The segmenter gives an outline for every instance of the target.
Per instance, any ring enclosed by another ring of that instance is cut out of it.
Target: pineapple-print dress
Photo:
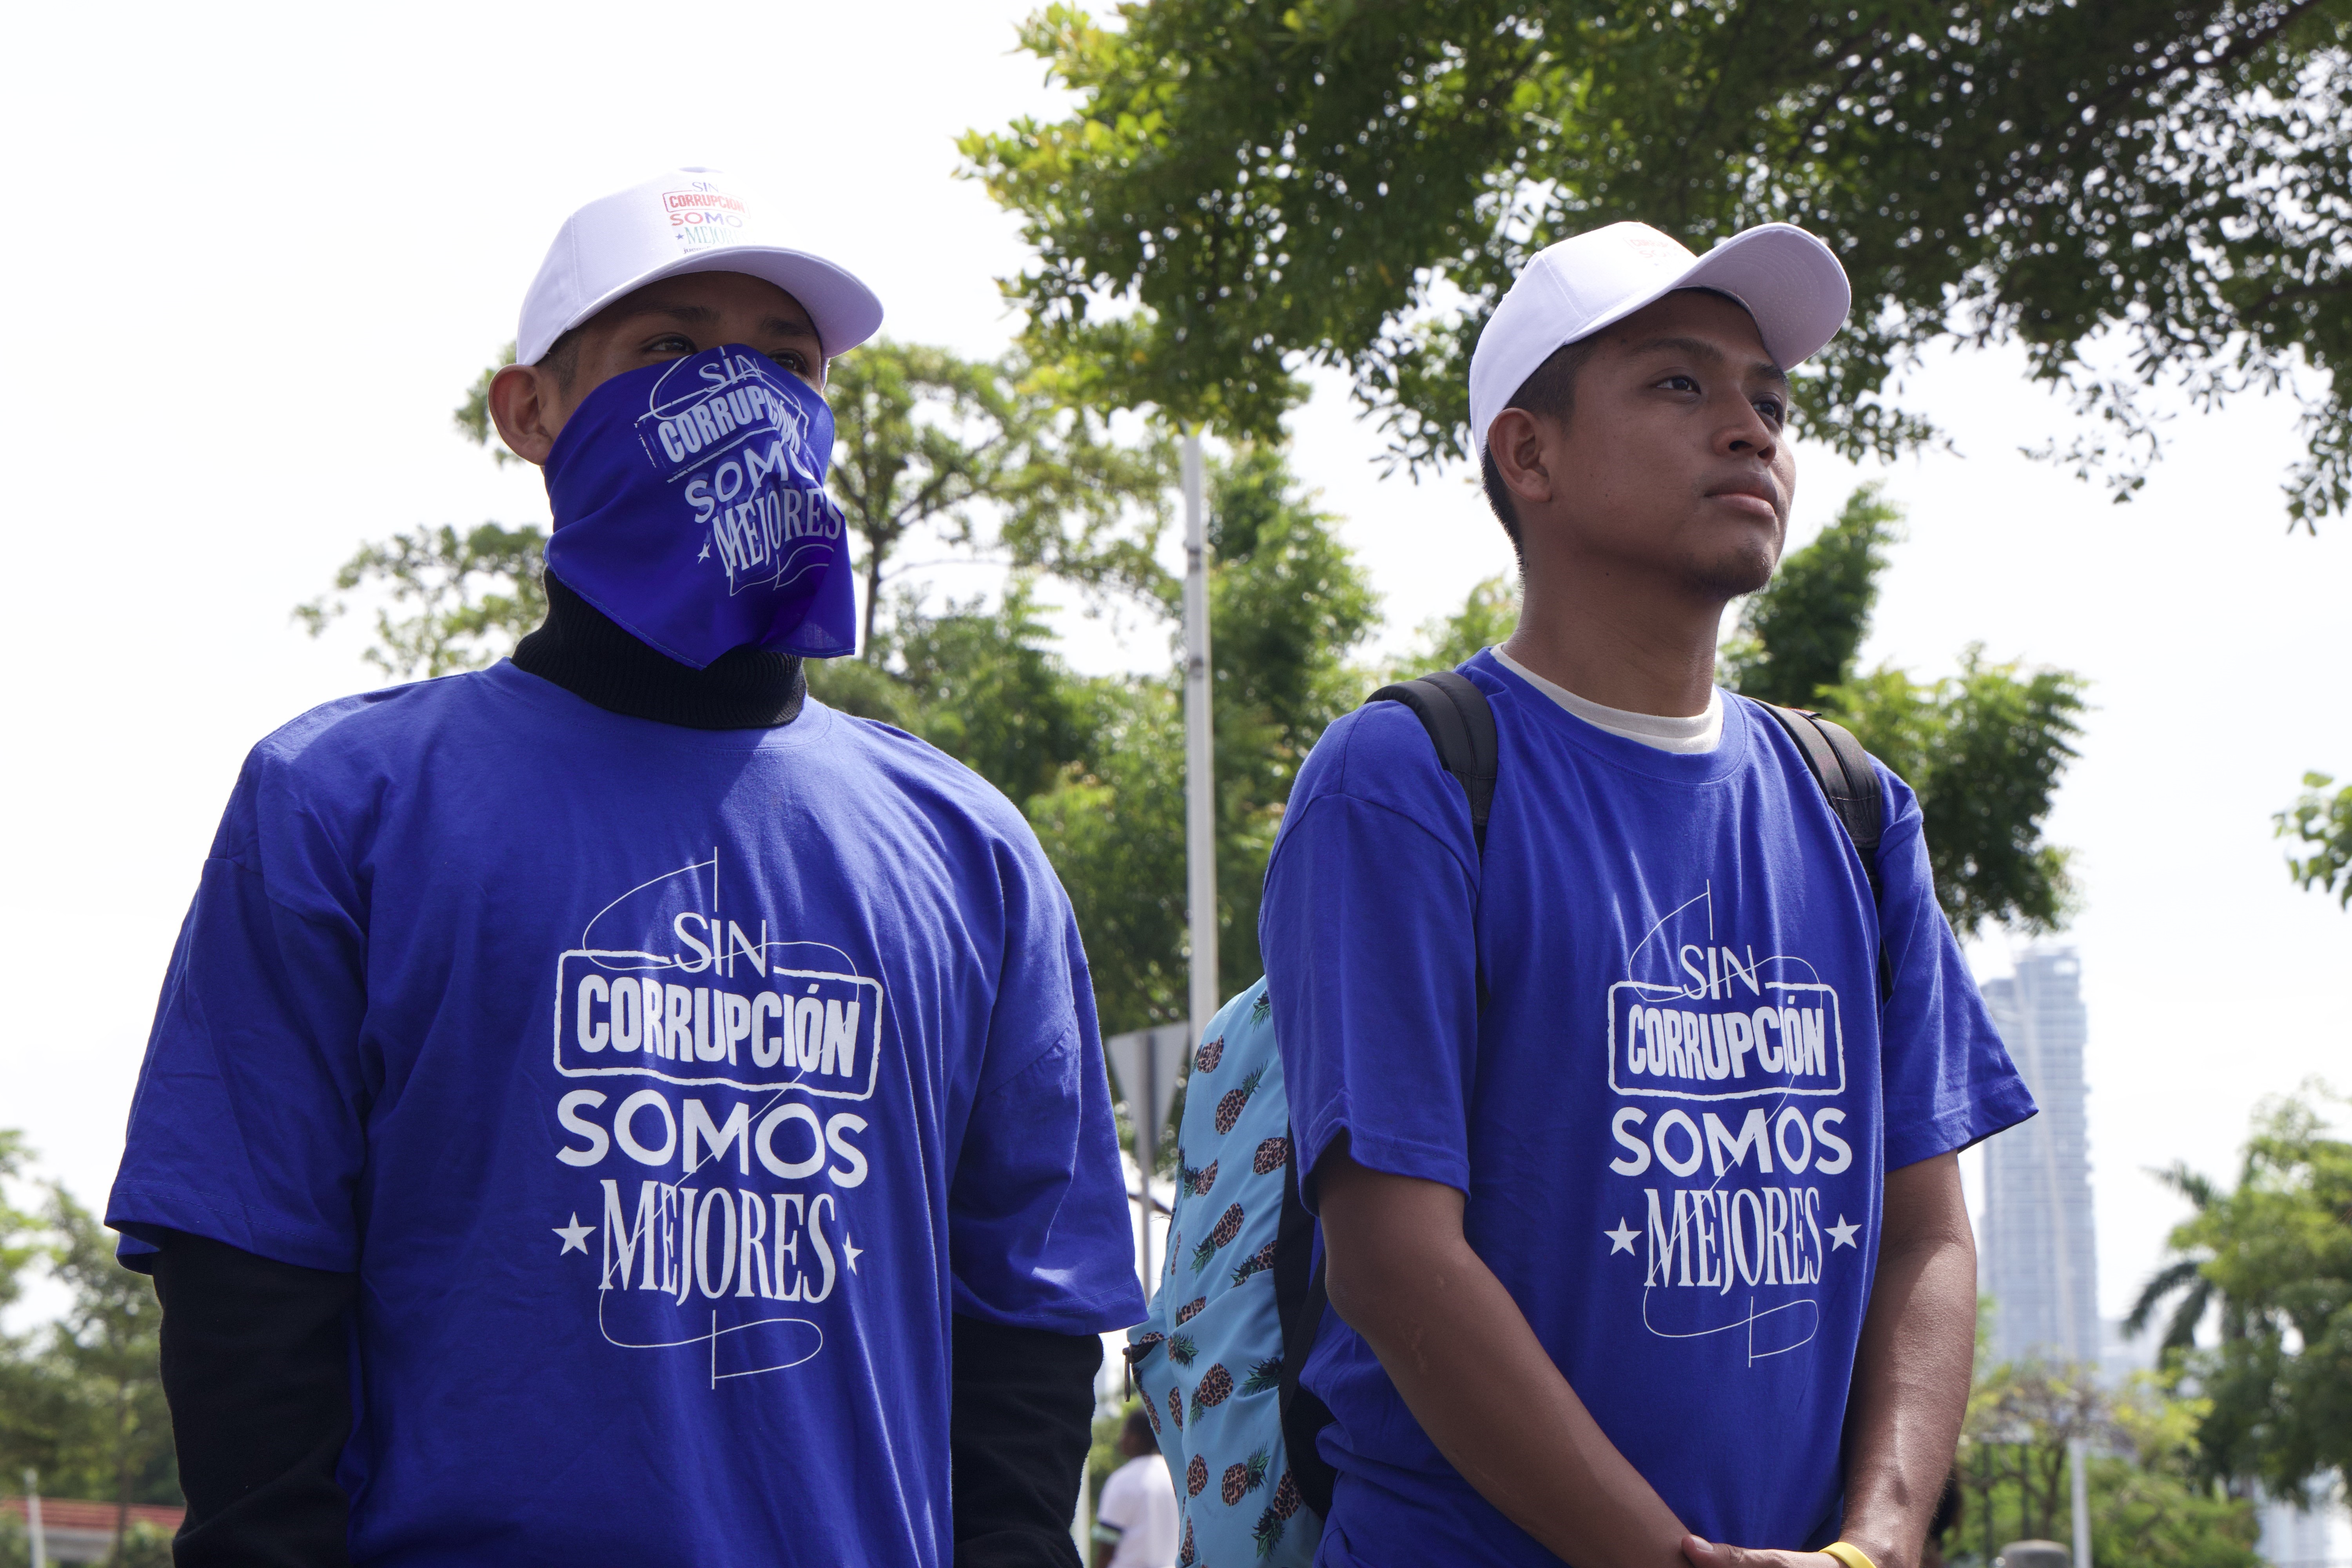
[[[1263,980],[1231,1000],[1212,1020],[1192,1061],[1179,1139],[1178,1191],[1171,1224],[1167,1262],[1147,1321],[1129,1331],[1129,1361],[1172,1475],[1179,1477],[1180,1568],[1213,1568],[1256,1563],[1304,1565],[1313,1561],[1321,1522],[1303,1503],[1286,1461],[1278,1413],[1281,1342],[1272,1269],[1290,1140],[1269,1005]]]

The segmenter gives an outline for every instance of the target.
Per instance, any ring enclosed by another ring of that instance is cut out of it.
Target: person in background
[[[855,618],[843,519],[827,496],[826,361],[877,331],[881,304],[848,270],[799,247],[791,224],[720,174],[686,168],[587,205],[564,223],[521,307],[517,358],[488,392],[505,444],[546,473],[548,620],[496,667],[328,703],[261,742],[237,780],[166,975],[108,1213],[130,1267],[152,1271],[163,1305],[163,1371],[189,1508],[174,1558],[186,1565],[843,1564],[929,1568],[1077,1568],[1071,1532],[1104,1332],[1142,1314],[1087,970],[1067,899],[1021,814],[973,773],[904,732],[831,710],[807,695],[802,660],[852,652]],[[449,228],[496,221],[509,199],[491,185],[450,195]]]
[[[1148,1419],[1139,1408],[1129,1412],[1120,1433],[1118,1450],[1129,1459],[1104,1482],[1094,1528],[1093,1568],[1172,1568],[1178,1549],[1178,1510],[1172,1481]]]

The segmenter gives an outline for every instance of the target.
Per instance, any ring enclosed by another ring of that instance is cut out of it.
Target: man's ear
[[[1554,480],[1549,470],[1548,424],[1528,410],[1510,406],[1499,413],[1488,429],[1488,449],[1502,480],[1516,499],[1529,502],[1548,502],[1554,498]]]
[[[511,364],[502,368],[492,380],[488,397],[489,412],[501,439],[516,455],[535,465],[543,465],[568,415],[552,373],[534,365]]]

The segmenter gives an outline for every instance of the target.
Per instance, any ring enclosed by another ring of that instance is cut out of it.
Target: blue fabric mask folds
[[[856,613],[844,516],[823,488],[834,436],[833,417],[822,396],[765,356],[743,345],[728,345],[614,377],[590,394],[562,429],[544,466],[554,525],[546,557],[553,574],[622,626],[660,652],[698,669],[742,645],[823,658],[855,652]]]

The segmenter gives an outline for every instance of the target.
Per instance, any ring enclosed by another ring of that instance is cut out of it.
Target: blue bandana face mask
[[[741,645],[824,658],[855,652],[856,614],[844,519],[823,487],[834,436],[833,416],[821,396],[755,350],[731,344],[614,377],[592,392],[560,433],[543,468],[555,525],[546,556],[551,573],[605,615],[659,652],[699,669]]]

